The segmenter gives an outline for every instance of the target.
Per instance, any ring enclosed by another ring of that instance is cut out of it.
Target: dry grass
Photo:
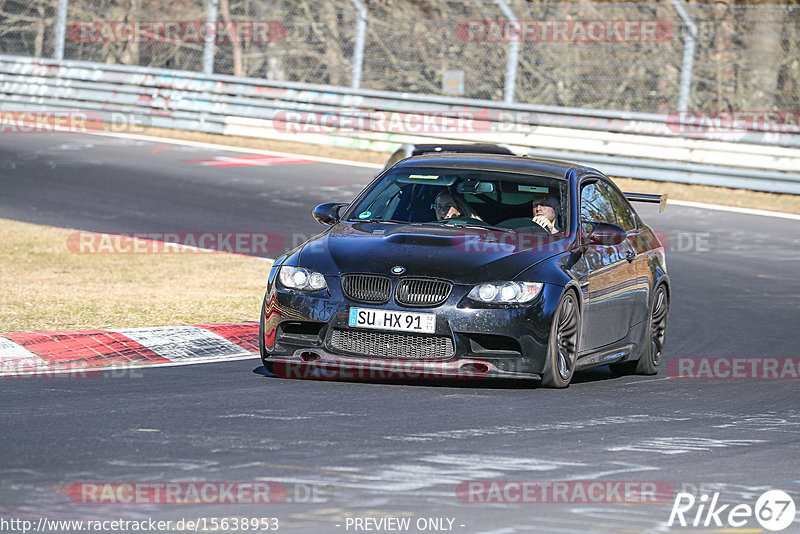
[[[776,194],[746,190],[622,178],[613,178],[622,190],[633,192],[667,194],[672,199],[711,203],[800,214],[800,195]],[[388,153],[301,143],[173,130],[154,128],[146,130],[147,135],[235,146],[357,161],[384,164],[389,157]]]
[[[68,230],[0,219],[0,333],[46,330],[71,330],[195,324],[194,323],[257,320],[270,263],[257,259],[218,253],[124,254],[78,254],[68,251],[67,243]]]

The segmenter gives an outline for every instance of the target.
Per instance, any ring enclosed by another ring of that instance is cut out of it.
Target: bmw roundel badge
[[[398,275],[402,274],[406,271],[405,267],[401,266],[397,265],[399,266],[394,266],[391,270],[392,274],[394,274]]]

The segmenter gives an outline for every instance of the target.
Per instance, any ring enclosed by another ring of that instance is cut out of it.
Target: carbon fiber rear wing
[[[667,204],[668,194],[658,195],[654,194],[634,193],[627,193],[627,192],[623,195],[630,201],[635,202],[659,203],[659,213],[663,212]]]

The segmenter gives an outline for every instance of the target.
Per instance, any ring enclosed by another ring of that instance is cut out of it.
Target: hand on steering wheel
[[[551,234],[557,233],[558,231],[554,226],[553,222],[549,219],[543,215],[537,215],[531,220],[543,228]]]

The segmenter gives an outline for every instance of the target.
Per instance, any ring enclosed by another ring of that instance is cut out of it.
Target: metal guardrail
[[[66,110],[93,111],[111,122],[119,112],[139,117],[152,126],[232,135],[239,135],[392,151],[403,143],[443,142],[447,141],[504,143],[532,155],[580,161],[599,166],[610,175],[800,194],[800,135],[751,131],[734,134],[704,133],[688,138],[673,129],[664,115],[526,105],[261,80],[192,72],[69,61],[59,61],[0,55],[0,111]],[[291,124],[276,127],[276,117],[285,120],[287,111],[306,113],[333,113],[354,117],[373,112],[411,113],[444,116],[468,113],[483,125],[470,131],[419,134],[371,129],[313,132],[294,132]]]

